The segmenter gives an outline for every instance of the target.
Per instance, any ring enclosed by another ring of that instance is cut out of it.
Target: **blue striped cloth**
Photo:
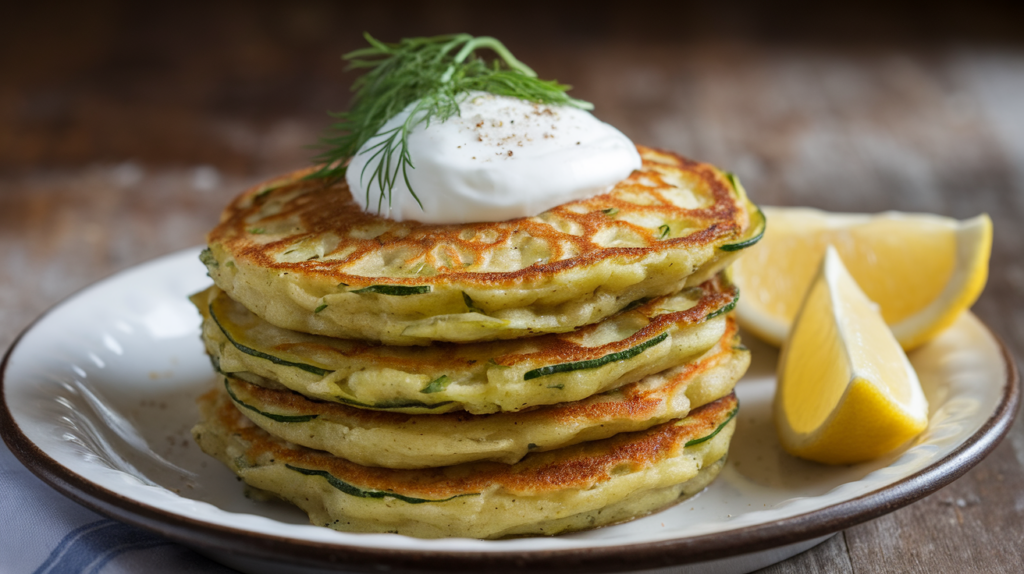
[[[236,571],[220,565],[184,547],[152,533],[99,515],[62,496],[37,478],[18,461],[4,444],[0,441],[0,517],[0,574],[118,574],[211,573],[222,574]]]

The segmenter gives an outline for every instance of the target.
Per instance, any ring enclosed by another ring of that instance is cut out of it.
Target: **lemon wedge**
[[[818,272],[812,282],[783,347],[778,368],[778,385],[774,401],[775,420],[780,442],[787,452],[802,458],[830,464],[848,464],[874,459],[895,449],[923,431],[927,425],[928,405],[913,367],[878,311],[843,265],[835,248],[828,247]]]
[[[803,208],[764,208],[768,226],[764,238],[734,265],[734,280],[744,294],[736,312],[742,327],[770,343],[781,346],[827,246],[834,245],[853,276],[869,298],[880,306],[882,316],[906,351],[929,340],[951,324],[960,313],[971,306],[983,290],[987,277],[992,238],[992,222],[986,214],[963,221],[933,215],[890,212],[876,215],[838,214]]]

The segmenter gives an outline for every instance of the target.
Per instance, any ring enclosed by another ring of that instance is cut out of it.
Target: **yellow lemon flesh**
[[[775,421],[780,441],[787,452],[802,458],[830,464],[849,464],[873,459],[892,451],[920,433],[927,425],[928,406],[916,374],[902,349],[874,305],[860,289],[834,249],[828,248],[818,272],[812,282],[783,347],[778,368],[778,386],[774,401]]]
[[[992,238],[991,220],[985,214],[963,221],[927,214],[907,214],[892,212],[875,215],[837,214],[804,208],[763,208],[769,224],[763,239],[734,265],[734,280],[744,293],[737,310],[739,322],[746,330],[775,345],[782,344],[827,246],[834,245],[851,273],[870,299],[880,306],[882,315],[904,349],[908,350],[926,342],[953,323],[957,316],[972,305],[983,289],[986,281]]]

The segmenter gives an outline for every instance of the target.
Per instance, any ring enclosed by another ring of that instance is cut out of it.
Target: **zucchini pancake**
[[[415,414],[466,410],[474,414],[520,410],[534,406],[580,400],[689,361],[711,348],[724,335],[727,312],[733,308],[739,292],[718,277],[683,292],[650,300],[595,325],[586,326],[567,334],[551,334],[526,339],[466,344],[437,343],[423,347],[392,347],[306,334],[275,327],[263,321],[215,287],[192,297],[204,319],[203,339],[218,371],[264,386],[288,388],[315,399],[360,407]]]
[[[763,232],[763,219],[735,178],[709,165],[650,148],[638,148],[644,164],[608,193],[564,204],[534,217],[491,223],[426,225],[411,221],[393,221],[359,209],[345,181],[308,180],[309,169],[251,188],[231,203],[210,235],[203,259],[216,286],[264,320],[282,328],[334,337],[379,341],[391,345],[421,345],[436,341],[462,342],[518,338],[542,333],[565,332],[602,320],[639,300],[672,294],[711,278]]]
[[[361,465],[395,468],[421,468],[450,465],[479,460],[491,460],[512,464],[530,452],[540,452],[647,428],[687,415],[689,411],[727,395],[749,365],[749,351],[740,345],[735,324],[731,318],[726,332],[713,348],[697,360],[646,377],[635,383],[576,402],[559,404],[525,411],[484,415],[457,413],[433,416],[382,412],[310,400],[295,392],[263,388],[233,377],[224,377],[225,390],[242,414],[270,434],[299,445],[328,452]]]
[[[274,437],[243,416],[223,390],[214,390],[199,398],[203,421],[192,430],[202,449],[223,462],[252,487],[294,503],[308,513],[312,523],[352,532],[387,532],[426,538],[447,537],[497,538],[533,534],[551,535],[601,526],[642,516],[676,503],[702,490],[720,472],[734,427],[737,402],[733,394],[694,410],[689,416],[636,432],[530,455],[511,465],[492,462],[478,462],[437,468],[410,470],[368,467]]]
[[[630,520],[670,506],[703,490],[723,468],[738,406],[732,389],[749,364],[749,352],[741,345],[731,313],[739,296],[724,267],[763,232],[764,222],[736,181],[711,167],[641,148],[645,166],[611,193],[557,207],[538,217],[496,224],[432,226],[390,221],[352,209],[343,184],[313,184],[294,175],[247,192],[230,206],[202,258],[216,284],[190,298],[203,318],[202,339],[219,378],[217,387],[199,399],[202,420],[192,431],[201,448],[236,472],[255,498],[278,497],[300,506],[314,523],[345,531],[391,533],[430,538],[452,536],[483,538],[558,534]],[[372,274],[356,275],[372,262],[389,262]],[[462,238],[445,251],[451,237]]]
[[[214,387],[198,399],[200,418],[192,433],[200,448],[236,473],[253,499],[280,498],[304,510],[313,524],[348,532],[491,539],[572,532],[640,518],[701,492],[724,468],[738,405],[733,389],[751,362],[731,314],[741,293],[731,282],[728,265],[764,234],[765,219],[734,175],[672,153],[634,145],[625,135],[589,114],[590,104],[566,96],[567,85],[541,80],[494,38],[458,34],[387,44],[368,37],[369,46],[345,56],[366,75],[357,80],[351,110],[339,114],[318,165],[252,187],[228,204],[200,257],[214,284],[190,298],[202,317],[201,338],[216,374]],[[479,48],[498,55],[490,63],[474,53]]]

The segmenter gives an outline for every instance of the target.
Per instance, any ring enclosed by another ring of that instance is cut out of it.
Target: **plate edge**
[[[978,320],[999,349],[1007,375],[999,403],[981,428],[941,460],[890,485],[827,507],[767,524],[682,539],[595,548],[544,550],[535,552],[466,552],[401,550],[301,541],[216,525],[170,514],[163,510],[133,501],[84,479],[43,452],[17,426],[6,400],[5,383],[9,362],[25,335],[47,316],[82,293],[141,266],[196,250],[193,246],[125,269],[79,289],[55,304],[25,327],[8,348],[0,365],[0,434],[17,459],[30,471],[60,493],[96,512],[155,532],[184,545],[238,553],[280,561],[282,553],[288,553],[291,562],[308,566],[345,566],[371,572],[375,565],[386,564],[396,572],[433,571],[486,567],[491,572],[513,572],[527,568],[563,572],[610,572],[620,570],[651,569],[711,560],[727,554],[745,554],[819,537],[853,526],[911,504],[956,480],[988,455],[1006,436],[1019,410],[1021,393],[1018,369],[1004,342],[985,322]]]

